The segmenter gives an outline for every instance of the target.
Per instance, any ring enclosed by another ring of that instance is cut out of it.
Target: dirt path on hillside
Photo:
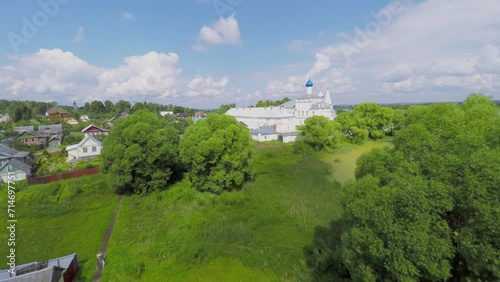
[[[118,202],[116,207],[111,221],[108,227],[103,240],[100,250],[104,255],[106,261],[107,255],[106,257],[107,251],[107,249],[110,237],[113,231],[115,223],[119,213],[122,203],[124,199],[124,196],[121,196]],[[102,270],[98,269],[96,264],[96,272],[94,276],[93,281],[96,282],[100,281],[102,273]]]

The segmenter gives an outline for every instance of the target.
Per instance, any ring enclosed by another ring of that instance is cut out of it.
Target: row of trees
[[[343,142],[347,142],[355,144],[361,144],[369,138],[376,139],[380,139],[387,135],[393,135],[394,131],[402,127],[404,119],[404,110],[382,107],[375,103],[366,103],[356,106],[352,111],[340,113],[334,121],[330,121],[326,117],[320,116],[315,116],[307,119],[301,129],[301,138],[298,143],[304,142],[315,149],[320,150],[328,150],[333,149]]]
[[[187,172],[193,186],[200,191],[206,191],[216,193],[240,187],[250,176],[249,163],[251,158],[250,149],[250,139],[247,129],[236,121],[233,117],[213,114],[187,128],[182,138],[175,119],[161,118],[158,114],[145,110],[140,110],[115,125],[109,137],[104,140],[101,167],[104,173],[110,174],[111,184],[117,193],[147,193],[152,191],[164,189],[174,182],[182,178],[183,174]]]
[[[287,97],[283,98],[284,99],[274,101],[270,100],[259,100],[255,106],[256,107],[263,107],[278,106],[283,104],[289,101],[291,101],[291,99]]]
[[[343,217],[332,224],[332,230],[318,232],[314,247],[308,249],[309,263],[318,279],[330,280],[343,277],[358,281],[500,281],[500,166],[500,107],[484,96],[474,93],[462,105],[450,104],[411,107],[407,110],[405,126],[397,132],[393,142],[395,146],[381,148],[364,155],[357,160],[356,180],[347,183],[342,190]]]

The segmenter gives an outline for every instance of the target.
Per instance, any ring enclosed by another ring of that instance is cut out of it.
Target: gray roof
[[[18,133],[34,131],[34,126],[17,126],[13,128],[14,133],[15,132],[19,132]]]
[[[38,128],[38,132],[40,133],[52,135],[59,134],[63,132],[62,124],[53,124],[51,125],[39,125]]]
[[[25,157],[29,155],[29,152],[23,151],[19,151],[2,144],[0,144],[0,155],[3,155],[7,157],[14,158],[21,158]]]
[[[57,270],[60,268],[64,269],[68,269],[71,265],[72,261],[74,260],[78,262],[77,254],[75,253],[70,255],[49,260],[45,262],[48,267],[44,269],[53,269]],[[31,277],[30,273],[18,276],[13,276],[6,270],[0,270],[0,282],[7,281],[17,281],[15,282],[22,281],[53,281],[51,280],[28,279]],[[32,266],[38,263],[29,263],[15,266],[17,270]],[[26,279],[24,280],[13,280],[15,279]],[[49,273],[53,273],[50,270]],[[35,271],[31,273],[36,273]]]
[[[31,171],[32,167],[19,161],[15,159],[10,159],[9,161],[5,162],[3,166],[0,168],[2,168],[8,165],[12,165],[17,167],[26,173],[26,175],[31,175]]]
[[[256,135],[260,133],[262,135],[268,135],[279,134],[271,128],[267,126],[263,126],[261,127],[260,127],[251,131],[252,136],[253,135]]]
[[[2,144],[0,144],[0,154],[3,155],[10,157],[14,157],[15,155],[19,153],[20,152],[14,149],[9,147]]]

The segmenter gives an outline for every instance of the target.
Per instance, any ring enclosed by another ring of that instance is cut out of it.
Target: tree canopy
[[[300,135],[302,139],[302,141],[309,145],[316,150],[333,149],[340,143],[345,139],[342,132],[341,133],[342,125],[335,121],[329,121],[326,117],[320,116],[315,116],[309,118],[305,120],[305,124],[301,127],[301,131]]]
[[[233,117],[215,114],[209,114],[205,120],[201,120],[186,129],[180,144],[180,156],[189,169],[189,177],[193,186],[198,190],[211,192],[219,194],[225,190],[230,190],[241,187],[245,180],[248,180],[250,176],[250,169],[249,165],[251,160],[250,139],[248,130]]]
[[[336,232],[335,246],[316,246],[316,253],[328,254],[326,259],[318,256],[317,261],[326,262],[327,266],[311,263],[314,270],[322,275],[326,273],[359,281],[500,281],[500,190],[500,140],[500,108],[485,96],[473,93],[462,105],[450,104],[436,104],[428,106],[413,106],[408,109],[404,127],[395,134],[394,146],[375,150],[360,157],[357,162],[356,179],[346,184],[343,190],[342,199],[345,211],[341,223],[333,228],[341,228],[343,232]]]
[[[117,123],[113,128],[110,135],[103,142],[102,162],[101,167],[103,172],[110,174],[111,178],[110,182],[117,193],[143,193],[166,188],[171,183],[180,177],[183,171],[178,154],[178,147],[180,139],[180,132],[172,125],[167,123],[156,114],[143,109]]]

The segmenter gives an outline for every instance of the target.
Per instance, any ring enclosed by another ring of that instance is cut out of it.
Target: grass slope
[[[350,179],[354,179],[354,173],[356,166],[356,160],[363,154],[375,148],[386,146],[386,143],[383,141],[371,141],[361,146],[355,147],[345,152],[336,153],[330,154],[326,154],[322,156],[321,160],[332,165],[332,178],[338,181],[343,184]]]
[[[194,191],[187,180],[179,183],[168,190],[147,196],[134,196],[127,198],[124,202],[109,245],[107,266],[103,274],[103,281],[280,281],[309,280],[309,272],[304,261],[304,246],[311,244],[315,226],[327,224],[340,216],[341,210],[338,200],[339,184],[329,181],[330,168],[316,156],[302,157],[293,154],[290,146],[282,145],[259,146],[254,164],[255,180],[239,191],[225,193],[219,196]]]
[[[74,253],[78,254],[80,266],[78,281],[91,281],[95,270],[95,254],[99,250],[104,234],[112,216],[118,197],[107,187],[105,178],[101,175],[96,175],[56,182],[50,184],[22,187],[20,183],[16,184],[16,188],[23,188],[16,193],[16,212],[17,217],[16,244],[16,264],[20,264],[35,261],[42,261]],[[2,187],[0,199],[0,210],[5,211],[7,202],[6,195],[6,187]],[[0,242],[7,242],[7,229],[1,227]],[[0,249],[0,258],[6,258],[7,250],[3,245]],[[5,223],[7,213],[2,213],[2,218]]]

